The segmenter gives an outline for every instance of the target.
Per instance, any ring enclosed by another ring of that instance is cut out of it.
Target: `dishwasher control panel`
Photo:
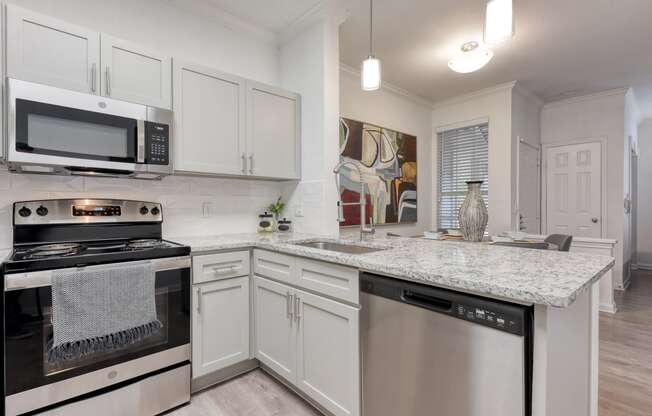
[[[528,333],[532,318],[532,308],[507,302],[416,283],[408,282],[382,276],[362,273],[360,280],[360,288],[361,292],[407,304],[412,306],[426,309],[455,318],[516,335],[523,336]]]

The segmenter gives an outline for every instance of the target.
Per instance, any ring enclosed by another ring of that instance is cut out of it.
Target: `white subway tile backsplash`
[[[13,201],[61,198],[104,198],[131,199],[162,202],[164,209],[164,237],[173,239],[177,236],[186,236],[225,233],[254,232],[256,230],[258,215],[281,195],[282,186],[279,182],[184,176],[171,176],[159,181],[148,181],[129,179],[67,177],[63,176],[13,174],[7,173],[6,168],[0,167],[0,240],[0,249],[12,247],[11,212]],[[210,215],[204,218],[203,211],[204,203],[210,203]]]

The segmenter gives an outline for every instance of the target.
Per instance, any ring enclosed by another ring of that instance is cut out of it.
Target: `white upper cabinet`
[[[242,175],[246,174],[245,125],[245,81],[238,77],[200,66],[183,63],[175,60],[174,65],[175,154],[174,159],[174,170],[196,173],[211,174]]]
[[[102,33],[101,38],[101,55],[102,73],[101,94],[105,96],[126,101],[135,102],[155,107],[171,109],[171,91],[172,87],[171,72],[171,57],[146,49],[141,46]]]
[[[170,109],[172,99],[171,58],[142,46],[11,5],[7,5],[6,36],[7,76],[14,78],[81,92],[100,95],[131,102],[162,108]]]
[[[300,96],[284,90],[251,81],[247,84],[247,144],[249,155],[249,173],[256,176],[283,179],[300,179]]]
[[[8,4],[6,18],[7,76],[19,79],[87,93],[98,93],[100,60],[100,33]]]

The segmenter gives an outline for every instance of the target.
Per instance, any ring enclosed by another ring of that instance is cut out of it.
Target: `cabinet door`
[[[247,359],[250,357],[249,344],[249,277],[241,277],[196,285],[194,286],[193,299],[194,310],[193,315],[192,355],[193,379]]]
[[[7,77],[24,80],[87,93],[99,93],[100,37],[99,33],[21,8],[7,5],[6,34]]]
[[[243,79],[217,71],[195,65],[185,64],[175,60],[174,67],[175,150],[175,170],[196,173],[246,175],[245,156],[245,91]]]
[[[336,416],[358,416],[360,412],[360,391],[359,338],[358,327],[359,313],[358,309],[318,296],[297,290],[296,297],[298,338],[297,355],[297,387]]]
[[[172,87],[171,66],[171,57],[146,49],[138,45],[102,33],[101,40],[102,86],[101,91],[102,95],[113,98],[167,109],[171,109],[171,91]]]
[[[247,127],[249,162],[249,173],[256,176],[285,179],[300,179],[300,99],[299,95],[276,88],[253,82],[248,82],[247,94]]]
[[[295,383],[296,379],[296,326],[293,321],[292,307],[293,303],[293,291],[290,287],[259,277],[254,277],[255,343],[255,357],[291,383]]]

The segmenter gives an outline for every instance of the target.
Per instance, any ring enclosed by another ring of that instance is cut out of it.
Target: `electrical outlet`
[[[304,217],[304,212],[303,205],[299,204],[297,205],[295,205],[294,212],[294,216],[297,217]]]
[[[204,218],[208,218],[211,216],[212,210],[212,203],[210,202],[203,202],[202,207],[202,214]]]

